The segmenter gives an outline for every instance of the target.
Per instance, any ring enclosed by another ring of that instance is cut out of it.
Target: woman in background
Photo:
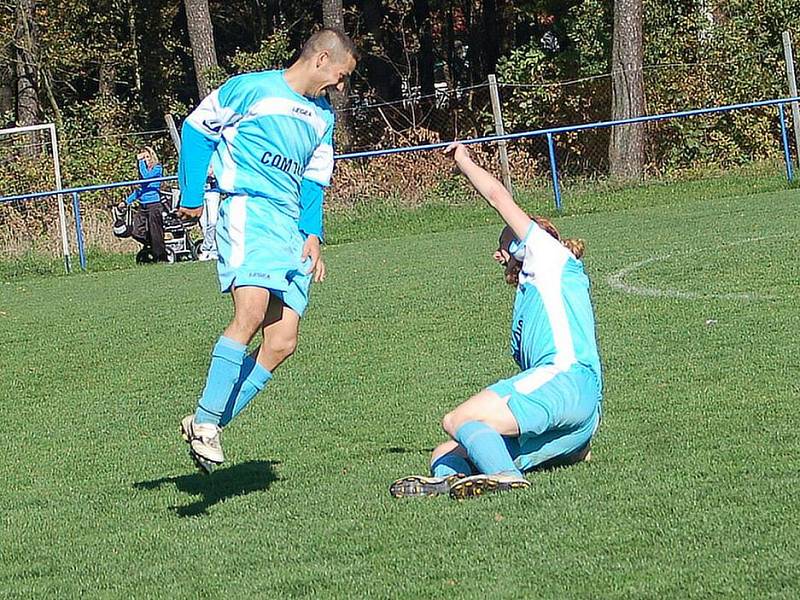
[[[162,206],[159,193],[161,181],[145,181],[120,204],[120,208],[125,208],[138,201],[140,208],[133,214],[132,237],[144,246],[149,249],[154,261],[167,261],[167,252],[164,237]],[[145,180],[162,178],[163,172],[157,153],[151,146],[145,146],[137,156],[137,162],[140,179]]]

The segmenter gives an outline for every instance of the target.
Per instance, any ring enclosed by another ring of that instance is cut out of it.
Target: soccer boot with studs
[[[526,488],[530,486],[530,482],[523,477],[512,474],[498,474],[490,475],[480,474],[463,478],[453,483],[450,488],[450,497],[457,500],[473,498],[488,494]]]
[[[409,476],[399,479],[392,483],[389,489],[391,495],[396,498],[413,497],[430,497],[449,493],[452,484],[465,476],[462,474],[454,474],[445,477]]]

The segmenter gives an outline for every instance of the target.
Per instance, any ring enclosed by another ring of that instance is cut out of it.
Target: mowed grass
[[[192,409],[204,382],[211,345],[231,314],[228,300],[218,294],[212,264],[202,263],[144,267],[67,277],[1,283],[0,316],[3,484],[0,488],[0,597],[401,597],[405,598],[774,597],[800,596],[800,528],[798,438],[800,423],[798,348],[800,309],[796,232],[800,230],[799,191],[782,192],[558,218],[563,234],[586,239],[606,382],[604,417],[589,464],[531,475],[527,491],[459,503],[446,498],[398,501],[386,489],[400,475],[426,472],[430,449],[444,439],[438,424],[444,412],[486,385],[516,372],[507,348],[512,292],[490,259],[498,224],[352,243],[326,249],[330,279],[314,289],[298,352],[223,436],[228,463],[210,477],[195,473],[177,433],[178,420]]]

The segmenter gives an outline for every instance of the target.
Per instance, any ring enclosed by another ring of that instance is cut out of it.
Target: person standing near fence
[[[200,220],[200,225],[203,232],[203,241],[199,249],[198,256],[199,260],[204,261],[217,260],[218,254],[216,240],[216,227],[218,218],[220,195],[218,188],[218,183],[213,173],[213,169],[210,169],[206,182],[206,189],[204,195],[203,211]]]
[[[275,369],[295,351],[300,320],[307,305],[310,283],[324,280],[325,266],[320,256],[323,188],[329,185],[333,167],[333,109],[324,97],[330,88],[342,90],[359,57],[352,40],[339,30],[325,28],[310,36],[299,57],[288,69],[244,74],[231,78],[202,101],[183,123],[179,178],[182,196],[180,213],[188,218],[201,216],[204,186],[210,161],[220,190],[226,197],[221,201],[217,226],[218,272],[221,290],[232,294],[235,315],[213,347],[206,383],[194,413],[181,420],[181,433],[198,468],[209,473],[225,460],[220,439],[221,428],[235,418],[270,380]],[[263,338],[260,347],[248,357],[247,345],[260,329]]]
[[[161,181],[145,181],[140,187],[128,196],[125,201],[120,203],[120,208],[126,208],[135,202],[139,202],[140,208],[134,213],[131,236],[151,251],[153,260],[157,262],[167,260],[167,251],[164,236],[162,209],[160,198]],[[162,166],[159,161],[158,155],[152,147],[146,145],[137,156],[137,164],[140,178],[144,180],[161,178],[163,174]]]

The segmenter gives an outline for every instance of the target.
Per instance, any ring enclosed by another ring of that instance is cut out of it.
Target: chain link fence
[[[488,83],[452,90],[440,82],[432,95],[412,89],[401,99],[351,98],[349,107],[339,113],[340,130],[347,131],[347,152],[399,148],[494,135],[496,124],[492,110],[491,87]],[[645,132],[644,179],[687,176],[702,170],[731,168],[755,162],[766,162],[782,173],[781,126],[775,106],[638,124]],[[328,211],[345,210],[359,203],[378,200],[413,206],[430,201],[459,202],[472,198],[437,149],[339,161],[327,199]],[[535,84],[500,80],[497,87],[505,132],[512,133],[611,120],[612,113],[612,75],[605,74],[569,81]],[[59,134],[65,187],[138,179],[135,155],[146,145],[158,152],[166,175],[176,173],[177,154],[166,129],[138,132],[112,132],[89,135],[66,131]],[[710,84],[715,70],[739,68],[735,65],[684,64],[649,67],[644,70],[647,115],[750,101],[758,95],[752,90],[727,90]],[[57,200],[53,198],[0,204],[0,246],[8,259],[59,253]],[[553,136],[559,178],[568,208],[570,194],[608,177],[611,127],[558,133]],[[52,151],[48,141],[31,135],[7,139],[0,147],[0,159],[10,166],[0,178],[2,196],[55,188],[51,170],[42,168]],[[112,237],[109,205],[119,203],[131,190],[119,188],[82,194],[80,198],[87,249],[132,253],[136,243]],[[510,177],[515,189],[544,189],[551,185],[551,166],[546,138],[538,136],[508,142]],[[476,160],[500,177],[499,153],[496,142],[471,146]],[[64,199],[70,217],[71,198]],[[71,231],[75,220],[68,218]]]

